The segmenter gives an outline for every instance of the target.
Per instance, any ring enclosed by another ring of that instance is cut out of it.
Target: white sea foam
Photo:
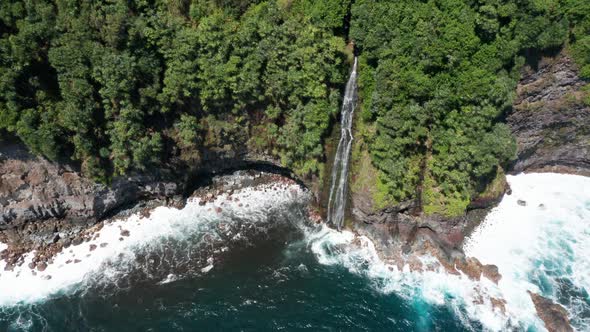
[[[259,227],[268,221],[268,217],[277,207],[294,201],[307,199],[308,195],[298,185],[284,185],[279,190],[272,190],[272,185],[264,185],[241,190],[233,194],[232,200],[228,200],[226,195],[219,195],[215,202],[200,206],[198,199],[189,201],[183,209],[160,207],[154,209],[148,219],[136,214],[126,219],[106,223],[93,240],[65,249],[54,257],[53,262],[42,272],[34,272],[28,266],[34,256],[33,252],[26,255],[22,265],[15,267],[13,271],[4,271],[5,261],[0,261],[0,306],[34,302],[55,295],[75,290],[85,283],[111,281],[116,285],[116,280],[126,268],[125,264],[131,265],[136,263],[138,250],[150,246],[164,246],[162,242],[171,239],[176,240],[191,237],[191,241],[214,242],[220,247],[211,249],[212,253],[227,251],[226,243],[241,237],[240,233],[234,234],[236,229],[226,225],[234,220],[248,220],[243,227]],[[198,267],[197,272],[207,273],[214,268],[214,259],[204,259],[203,265]],[[175,280],[179,277],[164,270],[162,277],[154,282],[167,283]],[[185,255],[187,260],[196,259],[192,252]],[[122,236],[122,230],[129,231],[129,236]],[[90,245],[96,246],[96,250],[90,251]],[[0,250],[7,246],[0,243]],[[217,206],[221,208],[220,212],[216,210]]]
[[[534,307],[528,295],[527,290],[539,293],[565,306],[571,316],[573,324],[580,330],[590,330],[590,302],[587,295],[590,289],[590,178],[572,175],[548,174],[529,174],[525,175],[511,176],[508,179],[512,189],[512,195],[506,195],[498,207],[489,214],[484,222],[467,241],[464,248],[467,255],[476,257],[483,263],[497,264],[503,277],[498,285],[507,301],[507,307],[515,317],[529,317],[535,314]]]
[[[470,321],[479,321],[486,330],[501,331],[509,328],[541,330],[545,329],[527,292],[529,290],[540,293],[555,300],[559,298],[558,287],[564,277],[582,292],[580,297],[572,300],[572,304],[566,306],[572,316],[584,312],[587,318],[589,312],[587,296],[589,291],[590,267],[590,178],[569,175],[547,174],[525,174],[507,177],[512,189],[512,195],[506,195],[498,207],[491,212],[482,225],[466,242],[465,250],[467,255],[478,258],[483,264],[496,264],[503,277],[497,285],[485,278],[477,282],[471,280],[464,275],[452,275],[443,270],[420,272],[411,272],[408,266],[400,270],[394,265],[383,262],[369,239],[346,231],[338,232],[325,226],[308,235],[309,246],[321,264],[345,266],[351,272],[367,276],[379,290],[388,293],[393,292],[412,301],[423,301],[432,305],[447,305],[468,327]],[[505,313],[492,305],[492,299],[506,299]],[[588,322],[574,318],[573,323],[581,330],[588,330]],[[526,206],[519,205],[518,200],[526,200]],[[424,257],[424,263],[433,258]]]

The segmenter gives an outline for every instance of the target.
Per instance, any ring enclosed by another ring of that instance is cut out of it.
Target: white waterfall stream
[[[352,128],[353,116],[357,98],[357,63],[358,59],[355,57],[351,74],[347,83],[341,111],[341,135],[336,152],[331,175],[331,186],[328,205],[328,222],[332,223],[340,229],[343,225],[346,205],[347,183],[350,154],[353,139]]]

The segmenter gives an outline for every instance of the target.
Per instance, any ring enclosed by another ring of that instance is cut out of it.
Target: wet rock
[[[121,231],[120,235],[125,237],[129,237],[130,235],[130,231],[126,230],[121,230]]]
[[[222,208],[220,207],[216,207],[215,210],[216,213],[219,214],[222,212]]]
[[[493,309],[497,309],[498,310],[503,314],[507,313],[506,312],[506,302],[504,299],[500,299],[492,297],[490,299],[492,306]]]
[[[545,326],[549,332],[574,332],[569,320],[567,311],[560,305],[538,294],[528,291],[529,294],[533,302],[539,317],[545,324]]]
[[[72,242],[72,245],[77,246],[83,243],[83,238],[78,236],[74,238]]]
[[[102,248],[104,248],[108,246],[108,243],[101,243],[100,246]]]
[[[82,261],[78,259],[74,259],[73,263],[76,264],[81,262]]]
[[[502,276],[499,272],[498,267],[495,265],[483,265],[482,269],[482,273],[484,277],[488,278],[496,284],[498,284],[499,280],[501,280]]]
[[[520,206],[525,206],[527,205],[526,201],[522,200],[518,199],[520,200],[517,200],[517,204]]]
[[[92,244],[89,246],[89,251],[93,251],[96,250],[97,246],[98,245]]]
[[[147,175],[115,178],[110,186],[98,184],[82,176],[67,165],[60,165],[30,154],[23,144],[9,140],[5,140],[0,143],[0,237],[2,242],[34,249],[38,244],[51,244],[76,235],[89,226],[126,205],[132,204],[140,200],[161,197],[172,197],[181,193],[182,189],[176,183],[157,180],[157,176]]]
[[[37,264],[36,267],[39,272],[42,272],[46,270],[47,266],[48,265],[44,262],[41,262]]]
[[[456,260],[455,264],[457,268],[467,275],[470,279],[478,281],[480,280],[482,273],[482,265],[478,260],[474,258],[468,257],[468,258]]]
[[[31,261],[28,265],[29,268],[31,269],[35,269],[36,267],[36,263],[32,262]]]

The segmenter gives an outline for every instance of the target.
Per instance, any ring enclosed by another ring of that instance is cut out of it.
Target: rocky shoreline
[[[146,175],[115,179],[110,186],[95,183],[85,178],[69,166],[49,162],[43,158],[31,155],[21,144],[1,142],[0,147],[0,206],[2,210],[0,217],[0,241],[8,244],[16,250],[20,248],[24,250],[54,243],[74,236],[89,227],[121,210],[143,202],[153,205],[174,204],[182,198],[182,186],[172,181],[161,181],[154,175]]]
[[[242,189],[259,187],[269,194],[286,186],[299,185],[295,180],[277,174],[258,171],[249,170],[247,171],[237,171],[230,175],[223,175],[211,177],[208,186],[198,187],[188,198],[178,198],[140,202],[131,208],[123,210],[107,219],[101,220],[89,226],[69,229],[67,235],[56,234],[53,241],[40,243],[30,242],[22,242],[12,243],[4,240],[0,242],[8,244],[8,248],[0,251],[0,260],[6,260],[5,270],[10,271],[16,267],[23,265],[25,254],[34,250],[35,254],[28,266],[33,271],[43,272],[49,264],[53,264],[53,257],[59,253],[71,247],[79,246],[97,239],[98,234],[105,225],[128,217],[133,214],[137,213],[144,218],[149,218],[150,214],[156,207],[165,206],[182,209],[188,200],[197,200],[200,206],[209,206],[208,210],[220,214],[224,211],[224,203],[237,203],[238,208],[242,206],[237,195],[234,199],[234,193],[239,193]],[[123,241],[131,235],[128,230],[121,228],[119,241]],[[321,219],[310,206],[310,219],[318,223]],[[98,245],[90,245],[89,252],[97,249]],[[100,243],[101,248],[108,246],[108,243]],[[244,203],[244,209],[249,207],[248,203]],[[223,198],[220,204],[218,198]]]

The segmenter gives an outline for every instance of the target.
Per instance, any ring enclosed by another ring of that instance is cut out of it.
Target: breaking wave
[[[528,295],[527,290],[538,293],[565,307],[569,314],[572,325],[580,331],[590,331],[590,178],[572,175],[548,174],[543,173],[512,176],[508,178],[512,191],[512,195],[506,195],[498,207],[489,214],[484,222],[469,239],[464,248],[467,255],[474,256],[484,263],[496,264],[503,276],[499,286],[507,302],[507,310],[515,317],[531,319],[535,314],[534,306]]]

